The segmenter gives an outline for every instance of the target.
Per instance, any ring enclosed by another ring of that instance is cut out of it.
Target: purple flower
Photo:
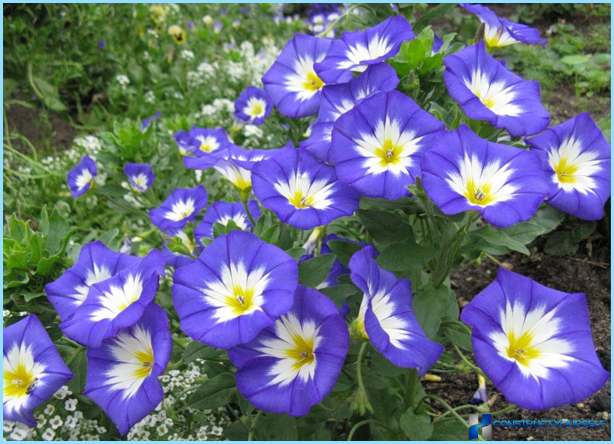
[[[22,320],[3,329],[3,416],[4,420],[18,421],[33,428],[37,423],[33,416],[34,409],[45,402],[74,375],[63,361],[56,347],[38,318],[34,315],[29,315]]]
[[[194,22],[193,21],[189,21],[186,25],[189,30],[193,30],[194,26]]]
[[[165,270],[165,259],[159,251],[153,250],[136,265],[122,271],[112,277],[92,286],[86,299],[76,310],[73,317],[62,323],[60,327],[66,336],[81,344],[93,347],[99,347],[103,340],[116,335],[120,329],[132,326],[139,321],[148,305],[153,301],[158,289],[159,276],[164,276]]]
[[[143,132],[145,132],[153,121],[157,120],[161,115],[161,111],[157,111],[155,114],[143,120],[141,130]]]
[[[222,7],[220,10],[220,14],[222,17],[226,16],[228,11],[227,7]]]
[[[327,84],[342,83],[346,82],[348,73],[364,71],[368,65],[376,64],[395,56],[400,49],[402,43],[415,37],[411,26],[405,18],[400,16],[391,17],[379,24],[364,31],[344,32],[339,40],[334,40],[325,58],[314,66],[319,77]]]
[[[338,282],[338,278],[343,275],[350,275],[350,270],[343,265],[337,258],[333,263],[333,264],[327,278],[316,288],[318,289],[331,287],[339,285]],[[320,252],[321,255],[334,253],[333,252],[327,243],[331,241],[340,241],[352,243],[364,247],[371,245],[365,242],[356,241],[339,237],[335,234],[330,234],[323,240]],[[376,259],[379,255],[379,253],[374,248],[373,254]],[[348,311],[349,313],[349,306]]]
[[[99,40],[97,43],[98,47],[102,49],[104,49],[106,46],[106,41],[104,40]]]
[[[335,121],[342,115],[353,108],[365,99],[379,92],[394,90],[400,82],[395,70],[389,64],[381,63],[376,65],[369,66],[366,71],[347,83],[325,86],[322,90],[322,99],[318,117],[312,128],[309,138],[301,143],[302,147],[319,159],[326,162],[331,162],[330,156],[331,136]]]
[[[439,52],[439,51],[442,47],[444,43],[444,42],[441,38],[436,35],[434,35],[434,40],[433,45],[431,51],[431,55],[433,55]]]
[[[173,134],[173,138],[179,149],[179,151],[182,156],[186,156],[191,154],[193,149],[192,146],[192,139],[188,131],[181,130]]]
[[[172,349],[172,338],[169,329],[169,321],[166,312],[153,302],[146,308],[140,321],[128,328],[121,329],[114,337],[104,340],[98,348],[92,347],[87,349],[88,366],[87,371],[87,382],[84,394],[95,402],[117,426],[121,435],[125,435],[135,424],[152,412],[162,400],[164,395],[161,383],[158,378],[164,371],[169,361]]]
[[[420,174],[419,165],[423,152],[444,134],[445,125],[420,108],[414,101],[401,92],[392,91],[385,93],[380,93],[363,101],[352,110],[346,113],[335,122],[332,134],[331,157],[336,164],[336,169],[339,179],[366,195],[372,197],[380,197],[394,200],[410,194],[406,187],[415,183],[415,177]]]
[[[318,291],[299,285],[294,296],[294,304],[291,310],[277,319],[274,324],[260,332],[258,336],[250,342],[228,350],[229,359],[238,367],[236,376],[237,386],[242,395],[258,408],[271,413],[286,413],[292,416],[302,416],[307,414],[312,406],[319,403],[332,389],[342,369],[349,346],[350,339],[347,326],[333,302]]]
[[[461,320],[473,328],[472,341],[476,362],[509,402],[529,410],[542,410],[577,403],[599,390],[609,378],[609,373],[602,368],[593,343],[585,295],[580,293],[570,294],[548,288],[526,277],[500,268],[496,280],[477,296],[462,311]]]
[[[68,173],[67,180],[73,198],[79,197],[87,192],[91,186],[97,173],[97,168],[94,160],[87,156],[84,156],[79,164]]]
[[[478,4],[460,3],[467,11],[478,16],[480,22],[485,25],[484,34],[484,40],[490,48],[502,47],[521,42],[523,43],[534,44],[538,43],[545,47],[547,40],[540,38],[539,31],[526,25],[512,22],[504,18],[500,18],[489,8]]]
[[[194,235],[197,240],[204,238],[213,238],[213,226],[216,222],[226,226],[232,220],[241,230],[251,230],[253,227],[244,208],[242,203],[234,203],[217,201],[208,208],[204,218],[194,231]],[[251,200],[247,204],[250,212],[254,220],[258,220],[261,214],[257,201]]]
[[[189,145],[188,149],[190,153],[198,157],[220,151],[228,147],[230,143],[227,134],[223,128],[208,129],[200,128],[195,126],[190,129],[189,136]]]
[[[428,339],[420,326],[412,309],[412,294],[410,281],[406,279],[397,279],[393,273],[380,268],[373,258],[374,247],[368,246],[353,255],[350,261],[351,278],[355,285],[362,290],[364,294],[357,320],[357,327],[362,334],[380,353],[394,364],[401,367],[416,368],[421,376],[439,359],[443,351],[443,346]]]
[[[194,221],[197,214],[199,212],[207,206],[208,198],[207,192],[202,184],[190,189],[175,189],[160,207],[149,211],[150,218],[153,224],[161,230],[172,234],[176,231],[182,229],[189,221]]]
[[[254,193],[261,202],[263,206],[271,210],[279,217],[281,221],[298,228],[307,230],[318,226],[325,225],[340,217],[352,215],[359,207],[360,194],[337,179],[334,167],[325,164],[312,157],[309,153],[295,150],[284,150],[271,158],[255,165],[253,171],[253,183]]]
[[[137,192],[146,192],[153,184],[155,177],[152,165],[129,163],[124,166],[124,172],[127,176],[132,189]]]
[[[266,91],[249,85],[237,99],[235,102],[235,116],[244,121],[249,122],[254,125],[261,125],[270,114],[273,108],[273,105]]]
[[[568,121],[548,129],[538,136],[527,139],[527,143],[540,155],[550,189],[548,203],[554,207],[582,219],[597,220],[603,216],[603,208],[611,194],[611,147],[588,113],[584,113]]]
[[[429,198],[446,214],[456,214],[464,211],[475,210],[489,223],[501,229],[529,219],[533,216],[548,193],[548,186],[545,180],[540,160],[536,153],[530,152],[517,148],[489,142],[478,137],[465,125],[461,125],[457,131],[452,131],[437,141],[431,150],[425,153],[421,164],[423,187]]]
[[[219,21],[214,21],[214,31],[216,34],[220,32],[222,30],[223,26],[223,24]]]
[[[45,286],[45,291],[50,302],[58,313],[62,321],[67,321],[74,315],[75,311],[87,297],[91,286],[104,281],[116,275],[122,271],[138,264],[143,259],[125,254],[118,253],[108,248],[100,241],[96,241],[87,244],[82,248],[78,259],[74,265],[63,273],[59,279]]]
[[[275,62],[262,79],[266,91],[282,115],[293,118],[300,118],[316,114],[319,110],[321,90],[325,84],[316,73],[314,69],[314,63],[323,60],[331,44],[330,40],[300,34],[296,35],[288,42]],[[347,81],[351,79],[351,71],[348,75],[344,75],[343,80]]]
[[[487,121],[497,128],[504,128],[514,137],[538,134],[550,124],[550,116],[541,103],[540,82],[524,80],[510,71],[488,54],[483,41],[471,46],[467,47],[457,53],[443,58],[446,69],[444,73],[444,82],[452,98],[458,102],[463,110],[471,119]]]
[[[191,338],[217,348],[228,348],[250,341],[263,329],[273,324],[278,316],[287,312],[292,306],[298,279],[298,264],[294,259],[277,247],[267,244],[252,234],[240,231],[232,231],[215,239],[203,252],[196,261],[175,271],[172,290],[174,305],[181,321],[181,329]]]
[[[178,253],[171,252],[168,248],[166,242],[164,242],[161,251],[164,257],[165,263],[168,266],[176,269],[192,263],[194,262],[194,259],[189,256]]]

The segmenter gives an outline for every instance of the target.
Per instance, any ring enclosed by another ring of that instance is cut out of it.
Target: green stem
[[[248,200],[246,197],[245,199],[242,192],[241,199],[242,203],[248,217],[253,227],[257,226],[256,225],[256,223],[251,214],[249,210],[247,202],[248,202]]]
[[[85,347],[79,345],[77,349],[76,348],[73,354],[72,354],[66,362],[66,366],[70,366],[76,357],[81,351],[85,350]]]
[[[336,26],[340,21],[342,19],[349,15],[356,7],[361,6],[359,5],[353,5],[348,11],[343,14],[334,22],[329,27],[319,34],[318,33],[317,37],[325,37],[330,31],[336,27]]]
[[[361,363],[363,355],[365,350],[368,345],[368,342],[364,342],[362,345],[358,355],[357,362],[357,379],[358,385],[360,390],[366,393],[363,383],[362,378]]]
[[[498,260],[493,256],[485,252],[486,257],[492,261],[500,267],[503,267],[504,269],[504,265]]]
[[[353,436],[357,429],[364,425],[372,422],[376,422],[376,420],[372,419],[368,419],[361,421],[354,425],[350,432],[348,436],[347,441],[352,441]]]
[[[414,413],[416,413],[421,404],[428,399],[431,399],[441,404],[453,415],[468,429],[469,425],[449,404],[440,398],[436,396],[432,395],[425,395],[420,401],[414,410]]]
[[[259,410],[251,424],[249,430],[248,437],[248,441],[253,441],[253,436],[257,422],[261,415],[263,411],[261,410]]]
[[[482,370],[474,364],[468,360],[458,347],[454,344],[452,344],[455,349],[463,361],[473,369],[480,374],[486,378],[486,377]]]

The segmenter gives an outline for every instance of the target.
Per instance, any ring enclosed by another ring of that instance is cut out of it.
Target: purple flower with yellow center
[[[331,44],[331,40],[299,34],[296,35],[288,42],[275,62],[262,79],[266,91],[271,99],[282,115],[293,118],[300,118],[316,114],[319,110],[321,90],[325,84],[316,73],[314,69],[314,63],[323,60]],[[352,76],[344,75],[344,81],[348,81]]]
[[[391,272],[380,268],[372,257],[375,251],[374,246],[368,246],[353,255],[349,263],[352,281],[364,294],[357,320],[358,329],[380,353],[394,364],[401,367],[416,368],[421,376],[439,359],[443,351],[443,346],[428,339],[420,326],[412,309],[412,294],[410,281],[406,279],[399,279]]]
[[[161,111],[157,111],[157,113],[143,120],[141,128],[141,131],[144,132],[146,131],[153,121],[157,120],[161,115]]]
[[[466,211],[475,210],[489,223],[497,227],[504,228],[529,219],[533,216],[548,193],[548,186],[545,180],[540,160],[536,153],[505,145],[489,142],[480,138],[465,125],[461,125],[457,131],[452,131],[436,142],[432,149],[425,153],[421,164],[423,187],[429,198],[446,214],[456,214]]]
[[[445,134],[445,125],[422,109],[411,99],[401,92],[392,91],[378,94],[363,101],[353,109],[340,117],[335,123],[332,135],[331,158],[336,164],[336,169],[339,179],[367,196],[384,198],[394,200],[410,194],[406,187],[415,183],[415,177],[420,174],[420,160],[424,151],[431,147],[433,143]]]
[[[62,359],[56,347],[38,318],[34,315],[29,315],[22,320],[3,329],[3,416],[4,420],[18,421],[33,428],[37,423],[33,416],[34,409],[45,402],[73,376],[71,372]]]
[[[460,105],[462,109],[471,119],[487,121],[497,128],[504,128],[514,137],[538,134],[550,124],[550,116],[541,103],[541,95],[539,82],[525,80],[510,71],[488,53],[482,41],[467,47],[455,54],[445,57],[443,61],[446,67],[444,74],[444,81],[449,93]]]
[[[251,342],[228,350],[229,359],[238,367],[236,375],[237,387],[241,394],[255,406],[265,411],[279,414],[286,413],[292,416],[302,416],[308,414],[311,407],[324,399],[332,389],[342,369],[349,346],[350,339],[347,325],[340,315],[334,303],[318,291],[299,285],[294,296],[294,305],[289,312],[280,316],[274,324],[265,329]]]
[[[213,238],[213,228],[214,224],[218,223],[226,226],[232,220],[242,231],[254,229],[245,210],[242,203],[234,203],[217,201],[208,208],[204,218],[194,231],[194,235],[197,240],[204,238]],[[257,221],[261,214],[258,203],[254,200],[247,201],[248,208],[252,217]]]
[[[363,100],[379,92],[394,90],[400,82],[395,70],[389,64],[381,63],[376,65],[369,66],[366,71],[347,83],[335,85],[327,85],[322,90],[322,100],[318,117],[312,128],[309,138],[301,143],[301,147],[305,149],[320,160],[331,163],[330,154],[331,136],[335,121],[342,115],[353,108]]]
[[[252,86],[248,86],[235,101],[235,116],[240,119],[255,125],[261,125],[270,114],[273,108],[273,105],[267,93],[262,89]]]
[[[145,192],[152,186],[155,179],[155,175],[153,171],[153,166],[146,164],[127,163],[124,167],[124,173],[127,175],[130,185],[135,192]]]
[[[298,264],[294,259],[277,247],[265,243],[253,234],[235,230],[214,240],[193,264],[187,265],[175,271],[172,291],[175,308],[181,321],[181,329],[190,337],[213,347],[227,348],[251,341],[262,329],[272,325],[279,316],[287,312],[293,305],[294,293],[298,284]]]
[[[165,263],[163,255],[158,250],[153,250],[136,265],[122,271],[112,277],[92,286],[87,297],[75,311],[74,316],[60,325],[63,332],[70,338],[81,344],[92,347],[99,347],[104,340],[117,334],[120,329],[132,326],[141,318],[148,305],[153,301],[158,289],[159,277],[165,275]]]
[[[82,248],[78,259],[74,265],[63,273],[59,279],[45,286],[45,291],[50,302],[58,313],[62,321],[67,321],[73,316],[76,310],[87,298],[90,289],[93,285],[104,281],[116,275],[122,271],[138,264],[143,259],[125,254],[121,254],[109,249],[101,241],[96,241],[87,244]]]
[[[524,276],[500,268],[495,281],[479,294],[462,311],[461,320],[473,328],[472,343],[477,364],[510,402],[529,410],[542,410],[580,402],[601,388],[609,378],[609,373],[602,368],[594,347],[585,295],[580,293],[571,294],[548,288]]]
[[[97,174],[97,168],[93,159],[88,156],[84,156],[79,164],[68,173],[67,180],[73,199],[86,193],[90,188],[94,181],[94,178]]]
[[[202,184],[190,189],[175,189],[160,207],[149,211],[151,222],[161,230],[171,234],[176,231],[182,229],[189,221],[194,221],[197,214],[199,212],[207,206],[208,198],[207,192]]]
[[[540,155],[550,189],[548,203],[554,207],[582,219],[597,220],[603,216],[603,208],[611,194],[611,147],[588,113],[584,113],[568,121],[548,129],[536,137],[527,139],[527,143]]]
[[[207,129],[194,126],[191,129],[189,133],[189,146],[188,151],[197,157],[201,157],[205,155],[221,151],[229,146],[230,143],[227,134],[223,128]]]
[[[400,49],[402,43],[413,39],[415,36],[409,23],[403,16],[389,17],[381,23],[364,31],[344,32],[340,39],[333,41],[325,58],[314,66],[318,76],[327,84],[343,83],[348,81],[348,73],[358,72],[362,72],[370,65],[377,64],[396,55]]]
[[[503,47],[517,43],[540,44],[545,47],[547,41],[541,38],[538,30],[523,24],[512,22],[504,18],[497,17],[497,14],[487,7],[478,4],[460,3],[461,6],[471,13],[476,15],[484,26],[484,40],[489,48]]]
[[[152,412],[162,400],[164,395],[161,383],[158,378],[164,371],[169,361],[172,349],[172,341],[167,313],[153,302],[147,308],[138,322],[130,327],[122,329],[114,336],[103,341],[99,347],[91,347],[87,349],[88,366],[87,371],[87,383],[83,394],[95,402],[117,426],[121,435],[125,435],[135,424]]]
[[[298,228],[307,230],[319,226],[326,225],[339,217],[352,215],[359,207],[360,194],[338,180],[334,168],[319,161],[306,152],[301,152],[297,150],[284,150],[268,160],[260,162],[253,167],[253,187],[255,196],[259,199],[263,206],[271,210],[279,217],[281,221]]]

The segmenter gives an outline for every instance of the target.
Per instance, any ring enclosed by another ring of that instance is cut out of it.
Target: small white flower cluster
[[[86,154],[93,157],[97,154],[102,150],[102,144],[99,138],[91,135],[88,135],[83,137],[79,137],[74,140],[74,144],[83,148]]]
[[[190,50],[185,49],[180,52],[180,57],[187,61],[190,61],[194,60],[194,53]]]
[[[144,101],[147,103],[153,104],[156,103],[156,99],[155,95],[153,91],[147,91],[144,95]]]
[[[308,26],[311,32],[315,35],[321,34],[330,27],[340,18],[341,14],[340,12],[332,12],[328,14],[318,14],[313,16],[308,22]],[[335,32],[333,28],[323,37],[335,39]]]
[[[41,159],[41,163],[49,170],[61,170],[65,168],[65,160],[58,156],[48,156]]]
[[[122,88],[123,90],[129,83],[130,85],[130,79],[125,75],[120,75],[122,74],[115,76],[115,79],[117,82]]]

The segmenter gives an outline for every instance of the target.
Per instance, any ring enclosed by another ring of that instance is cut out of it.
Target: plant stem
[[[248,217],[248,218],[255,229],[256,223],[251,214],[247,204],[248,199],[243,197],[243,193],[242,192],[241,199],[242,203]]]
[[[414,410],[414,414],[426,399],[431,399],[441,404],[453,415],[467,428],[469,428],[469,424],[457,413],[455,409],[450,406],[447,402],[436,396],[430,395],[426,395],[419,402]]]
[[[463,361],[473,369],[480,374],[485,377],[486,377],[481,369],[474,364],[468,360],[458,347],[454,344],[452,344],[455,349]]]
[[[251,424],[249,430],[248,437],[248,441],[253,441],[253,436],[257,422],[263,411],[261,410],[259,410]]]
[[[347,441],[352,441],[353,436],[355,432],[356,432],[358,428],[364,425],[372,422],[376,422],[376,420],[372,419],[368,419],[361,421],[354,425],[351,430],[348,436]]]
[[[364,342],[360,349],[359,354],[357,360],[357,379],[358,385],[360,390],[366,393],[362,380],[361,363],[364,352],[368,344],[368,342]]]

